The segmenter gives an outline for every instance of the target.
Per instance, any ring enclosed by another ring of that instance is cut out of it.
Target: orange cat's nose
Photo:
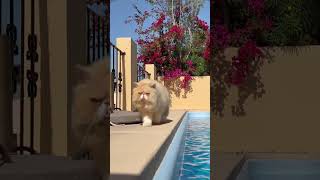
[[[148,98],[147,94],[143,93],[142,93],[140,97],[141,100],[147,100]]]

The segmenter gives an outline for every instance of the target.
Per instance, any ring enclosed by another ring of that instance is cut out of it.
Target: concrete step
[[[54,180],[58,179],[65,180],[100,180],[99,174],[94,161],[90,160],[70,160],[64,157],[60,157],[47,155],[10,155],[14,163],[7,163],[1,166],[0,167],[0,180],[44,180],[42,179],[50,180]]]
[[[123,111],[113,111],[115,112],[111,113],[110,118],[111,122],[112,122],[116,124],[137,124],[142,122],[141,119],[139,112]]]

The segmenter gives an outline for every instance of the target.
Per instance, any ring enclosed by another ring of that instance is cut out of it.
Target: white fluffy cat
[[[73,90],[72,113],[72,121],[71,125],[72,129],[73,144],[74,144],[73,150],[80,153],[87,151],[91,152],[94,159],[99,161],[99,149],[105,145],[107,128],[109,125],[105,116],[110,112],[109,100],[110,92],[110,74],[107,70],[108,59],[104,59],[87,66],[81,66],[79,65],[74,68],[73,75],[74,79]],[[76,160],[80,154],[74,154]]]
[[[135,84],[135,88],[133,90],[132,101],[133,99],[133,105],[140,113],[142,118],[143,124],[141,125],[146,126],[152,126],[152,124],[158,124],[166,120],[167,116],[168,116],[170,103],[171,103],[169,93],[166,87],[164,86],[160,83],[154,80],[146,79],[144,79]]]

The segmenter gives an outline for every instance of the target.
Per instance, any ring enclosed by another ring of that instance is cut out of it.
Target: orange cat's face
[[[141,84],[138,83],[134,89],[133,90],[133,94],[132,98],[133,100],[133,104],[138,110],[142,110],[145,109],[150,111],[154,106],[157,100],[157,92],[155,88],[155,84],[151,84],[147,83]]]
[[[108,106],[106,110],[109,110],[109,106],[110,86],[109,84],[110,80],[110,75],[107,69],[107,60],[102,60],[104,61],[99,61],[89,66],[77,66],[74,70],[74,84],[73,95],[72,116],[74,123],[75,130],[75,134],[80,137],[85,131],[87,127],[89,122],[96,117],[97,111],[103,102]],[[106,111],[104,115],[106,115],[110,112]]]

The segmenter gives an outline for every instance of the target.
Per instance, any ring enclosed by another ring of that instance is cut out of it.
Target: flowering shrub
[[[248,0],[241,3],[245,10],[243,14],[242,21],[238,23],[238,26],[230,28],[224,21],[226,17],[222,16],[221,7],[214,7],[216,11],[214,18],[214,22],[211,33],[211,42],[210,46],[211,52],[206,54],[212,53],[210,60],[212,60],[211,65],[212,79],[214,87],[214,93],[212,99],[212,111],[217,115],[223,115],[224,103],[225,99],[228,95],[228,89],[232,86],[238,87],[239,98],[236,105],[232,106],[233,114],[236,115],[244,115],[244,103],[251,94],[255,97],[261,97],[264,93],[263,84],[261,80],[260,70],[264,63],[263,59],[269,58],[268,54],[269,54],[268,50],[257,46],[257,38],[263,33],[268,33],[272,28],[272,19],[267,15],[265,7],[265,0]],[[238,47],[238,51],[236,56],[233,56],[231,61],[227,61],[225,58],[225,50],[229,47]],[[216,0],[214,5],[217,6],[222,5],[221,0]]]
[[[183,77],[181,85],[181,88],[186,88],[192,79],[191,75],[203,75],[208,74],[207,63],[206,58],[208,61],[210,53],[208,49],[209,43],[209,27],[206,22],[188,12],[188,6],[181,5],[183,6],[180,10],[173,10],[173,15],[158,6],[156,6],[149,11],[140,12],[136,6],[137,12],[133,17],[129,17],[126,23],[134,21],[137,25],[136,33],[140,36],[136,43],[139,45],[139,52],[138,61],[147,64],[155,64],[159,74],[164,76],[164,80],[171,80]],[[154,20],[148,28],[144,27],[146,19],[154,17]],[[181,9],[185,11],[182,14]]]

